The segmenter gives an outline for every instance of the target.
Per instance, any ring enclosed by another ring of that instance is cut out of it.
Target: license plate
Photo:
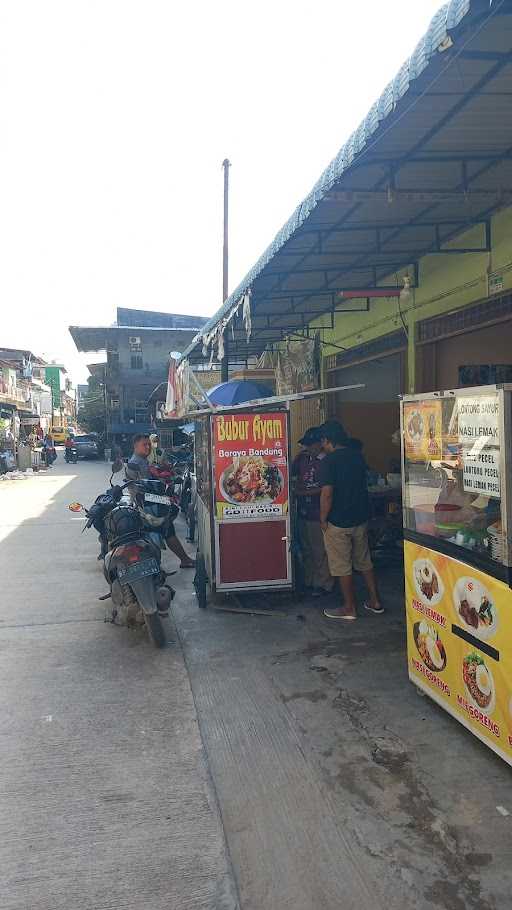
[[[146,493],[144,499],[145,497],[145,502],[156,503],[168,505],[172,504],[171,503],[171,498],[168,496],[149,493]]]
[[[158,574],[160,570],[156,558],[152,558],[127,566],[120,566],[117,570],[118,579],[121,585],[125,585],[141,578]]]

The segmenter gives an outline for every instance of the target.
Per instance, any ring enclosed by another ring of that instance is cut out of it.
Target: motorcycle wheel
[[[145,614],[145,620],[149,635],[150,638],[153,644],[156,648],[161,648],[165,646],[166,640],[165,632],[160,617],[157,613],[152,613],[150,614]]]

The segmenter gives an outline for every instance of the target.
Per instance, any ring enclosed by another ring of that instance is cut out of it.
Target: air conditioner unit
[[[130,345],[140,345],[141,341],[140,336],[129,336],[128,340]]]

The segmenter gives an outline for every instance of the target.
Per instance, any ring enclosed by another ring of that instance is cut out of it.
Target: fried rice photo
[[[463,677],[465,685],[473,701],[483,710],[489,707],[493,696],[493,688],[492,677],[482,657],[476,652],[472,652],[465,657],[463,663]]]

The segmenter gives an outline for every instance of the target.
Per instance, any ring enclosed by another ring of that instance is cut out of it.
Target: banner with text
[[[461,397],[458,402],[458,431],[462,454],[463,468],[464,491],[477,493],[492,498],[500,498],[501,492],[500,461],[499,398],[496,394],[471,397]]]
[[[288,446],[287,417],[285,412],[252,412],[233,415],[218,415],[213,418],[213,435],[216,514],[218,520],[242,520],[281,517],[288,511]]]

